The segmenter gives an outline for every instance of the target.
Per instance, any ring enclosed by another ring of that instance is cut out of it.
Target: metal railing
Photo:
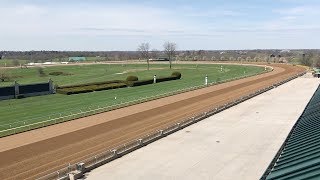
[[[86,159],[76,164],[72,165],[72,167],[78,167],[74,172],[68,171],[70,166],[42,177],[38,179],[40,180],[62,179],[69,179],[70,175],[78,178],[83,176],[83,174],[97,167],[107,163],[122,156],[146,145],[175,132],[188,126],[192,124],[196,123],[213,115],[247,100],[272,89],[276,88],[276,87],[292,80],[305,74],[305,72],[293,76],[285,80],[254,92],[234,100],[224,105],[219,107],[215,107],[210,110],[203,113],[198,114],[194,116],[173,124],[165,128],[146,135],[140,138],[108,150],[107,151]]]

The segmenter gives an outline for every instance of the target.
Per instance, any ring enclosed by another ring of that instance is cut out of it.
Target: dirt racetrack
[[[85,158],[93,155],[142,136],[152,131],[158,130],[168,125],[209,109],[215,107],[272,84],[304,71],[302,67],[280,64],[273,64],[274,71],[272,72],[249,78],[234,81],[206,88],[177,95],[148,102],[92,116],[23,133],[7,137],[0,138],[0,179],[34,179],[47,173],[52,172],[73,163],[78,162]]]

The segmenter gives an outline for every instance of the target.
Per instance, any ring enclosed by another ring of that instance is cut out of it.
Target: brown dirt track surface
[[[0,179],[32,179],[47,174],[44,172],[52,172],[73,163],[79,162],[84,158],[93,156],[93,155],[142,136],[148,133],[162,128],[193,115],[223,104],[237,98],[285,79],[305,70],[300,67],[281,64],[273,64],[274,71],[269,73],[243,79],[177,95],[148,102],[84,118],[15,135],[7,137],[0,138]]]

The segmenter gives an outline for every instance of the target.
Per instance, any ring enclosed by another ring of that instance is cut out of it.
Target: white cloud
[[[0,7],[1,17],[0,15],[0,20],[3,24],[4,29],[0,30],[12,35],[24,35],[55,34],[63,34],[78,33],[82,34],[91,33],[94,29],[99,34],[107,33],[115,35],[121,35],[122,33],[137,34],[145,32],[154,33],[169,29],[177,29],[183,26],[168,14],[165,10],[150,7],[136,6],[127,6],[123,5],[119,6],[114,6],[102,7],[92,6],[85,9],[77,7],[51,7],[36,5],[22,5],[24,4],[11,7]]]
[[[196,8],[191,5],[167,8],[161,8],[157,6],[138,5],[133,3],[123,4],[110,4],[98,5],[93,3],[81,4],[50,4],[22,3],[12,3],[8,2],[0,6],[0,22],[2,22],[0,30],[0,49],[50,49],[115,50],[136,49],[136,44],[147,41],[160,50],[163,42],[168,40],[177,42],[181,48],[190,49],[226,49],[231,46],[234,50],[236,44],[239,48],[246,48],[241,45],[264,46],[260,39],[305,39],[310,36],[318,37],[314,34],[319,34],[320,26],[315,23],[319,18],[320,12],[317,11],[320,7],[308,5],[275,9],[271,14],[264,14],[255,8],[249,9],[243,9],[237,6],[211,7]],[[260,20],[258,15],[269,17]]]
[[[273,10],[274,13],[277,13],[281,15],[286,15],[299,16],[303,16],[320,14],[319,10],[320,6],[318,5],[311,6],[301,5],[303,6],[298,6],[290,8],[286,8],[278,9]]]

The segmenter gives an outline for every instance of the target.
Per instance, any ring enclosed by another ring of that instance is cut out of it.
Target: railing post
[[[113,149],[115,150],[112,150],[113,154],[113,157],[117,157],[118,156],[117,151],[117,149]]]
[[[19,94],[20,94],[19,89],[19,85],[16,80],[14,83],[15,94],[15,98],[18,98]]]
[[[72,170],[71,169],[71,164],[69,162],[68,168],[69,174]]]
[[[163,136],[163,130],[159,130],[160,132],[160,136]]]

